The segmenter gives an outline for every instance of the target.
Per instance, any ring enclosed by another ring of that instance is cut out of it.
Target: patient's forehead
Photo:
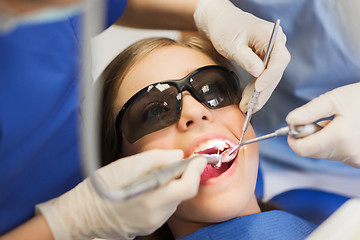
[[[118,110],[130,97],[143,88],[151,84],[162,81],[182,78],[196,69],[208,65],[214,65],[215,63],[209,56],[197,50],[178,46],[167,46],[153,51],[144,57],[133,66],[121,84],[118,93],[117,105]]]

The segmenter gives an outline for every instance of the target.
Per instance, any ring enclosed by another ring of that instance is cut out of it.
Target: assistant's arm
[[[116,24],[129,27],[155,29],[171,29],[193,31],[197,31],[193,16],[199,0],[146,0],[148,1],[140,0],[128,0],[128,2],[124,13],[116,23]]]
[[[15,240],[19,239],[26,240],[53,240],[54,238],[48,225],[44,217],[40,214],[32,218],[23,224],[11,231],[0,237],[0,240]]]

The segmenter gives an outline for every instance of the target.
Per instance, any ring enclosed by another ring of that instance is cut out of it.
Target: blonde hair
[[[114,105],[119,87],[121,83],[128,73],[131,68],[141,59],[146,55],[159,48],[171,46],[182,46],[200,51],[211,58],[217,64],[225,67],[234,71],[235,70],[231,63],[217,52],[216,51],[208,39],[197,34],[187,34],[179,40],[175,40],[167,38],[149,38],[138,41],[131,45],[118,55],[107,67],[102,74],[103,86],[102,108],[101,137],[101,148],[103,165],[107,164],[115,160],[121,156],[121,139],[117,138],[115,126],[115,120],[117,113]]]

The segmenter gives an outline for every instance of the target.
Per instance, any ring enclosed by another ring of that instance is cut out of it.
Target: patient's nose
[[[188,129],[204,123],[208,121],[213,121],[213,116],[210,110],[204,105],[196,100],[193,96],[186,92],[183,93],[182,102],[182,108],[178,125],[179,129],[183,131],[189,130]]]

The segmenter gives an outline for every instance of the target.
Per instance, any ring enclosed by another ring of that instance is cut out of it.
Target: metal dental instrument
[[[239,144],[228,153],[228,151],[224,151],[221,155],[219,155],[218,163],[215,165],[213,165],[213,167],[218,168],[220,168],[223,161],[223,157],[228,157],[232,155],[232,159],[230,160],[234,159],[238,150],[241,146],[242,140],[243,142],[244,135],[247,129],[251,119],[255,105],[256,105],[259,94],[255,89],[252,97],[250,103],[247,113],[244,126],[243,125],[242,133],[240,139]],[[268,63],[274,44],[280,23],[280,19],[276,19],[275,22],[274,26],[270,39],[267,51],[264,60],[263,60],[265,70],[267,67]],[[225,156],[225,153],[229,155]]]
[[[280,19],[276,19],[275,22],[271,37],[270,38],[270,39],[268,47],[264,60],[264,69],[266,69],[268,65],[268,60],[269,62],[270,55],[273,49],[274,43],[277,35],[278,29],[280,25]],[[249,109],[248,109],[246,118],[239,144],[241,144],[242,140],[250,122],[252,116],[253,110],[257,102],[257,99],[260,93],[255,90],[254,89],[254,93],[250,102],[250,104]]]
[[[217,161],[217,154],[195,154],[184,160],[176,163],[172,165],[157,169],[153,170],[147,174],[140,177],[136,179],[129,184],[121,187],[120,191],[122,191],[124,200],[131,198],[143,193],[159,187],[169,182],[170,180],[175,179],[181,176],[189,163],[197,157],[202,156],[206,158],[209,164],[215,164]]]
[[[277,130],[272,133],[261,136],[241,143],[240,146],[242,146],[256,142],[279,136],[289,135],[295,138],[302,138],[310,135],[322,129],[323,128],[319,125],[315,123],[310,123],[312,124],[301,125],[295,126],[291,125],[281,128]],[[231,156],[230,158],[226,159],[223,159],[223,163],[228,162],[232,160]]]

